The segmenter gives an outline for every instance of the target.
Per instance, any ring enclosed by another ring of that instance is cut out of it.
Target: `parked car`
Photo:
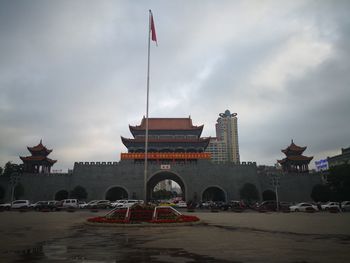
[[[343,201],[341,204],[342,211],[347,212],[349,212],[350,210],[350,201]]]
[[[135,204],[140,203],[138,204],[142,204],[145,202],[142,200],[120,200],[120,202],[114,207],[117,208],[127,208],[133,206]]]
[[[86,207],[88,204],[84,201],[79,201],[78,205],[80,209],[81,208],[86,208]]]
[[[11,205],[11,209],[15,209],[28,208],[30,207],[30,201],[28,200],[15,200],[17,201],[13,201]]]
[[[162,202],[158,205],[161,206],[169,206],[174,207],[177,205],[171,202]]]
[[[37,211],[47,210],[54,211],[60,210],[59,205],[60,207],[60,203],[59,201],[51,200],[49,201],[39,201],[35,203],[30,205],[30,209],[31,208]]]
[[[88,208],[92,207],[93,204],[99,200],[91,200],[91,201],[86,204],[87,205],[82,205],[81,209],[82,208]]]
[[[305,212],[318,211],[318,210],[317,206],[310,203],[302,202],[303,203],[299,203],[295,205],[290,206],[290,211],[293,212],[298,212],[300,211]]]
[[[341,209],[339,207],[339,203],[337,202],[328,202],[325,204],[321,205],[322,210],[328,211],[330,209],[339,209],[337,210]]]
[[[86,207],[90,209],[102,209],[111,208],[112,206],[111,207],[111,202],[108,200],[94,200],[96,201],[91,204],[88,204]]]
[[[113,208],[116,207],[125,201],[126,200],[116,200],[112,202],[111,201],[111,205]]]
[[[176,203],[176,207],[181,208],[187,208],[187,203],[184,201],[180,201]]]
[[[34,209],[35,210],[39,210],[44,206],[48,204],[48,201],[38,201],[38,202],[30,204],[29,207],[30,208]]]
[[[79,206],[79,201],[76,199],[65,199],[60,202],[60,207],[65,208],[78,208]]]
[[[277,209],[277,202],[274,200],[266,200],[268,201],[264,201],[256,206],[256,210],[261,211],[276,211]]]
[[[9,203],[4,203],[0,204],[0,211],[6,210],[10,210],[11,208],[11,204]]]

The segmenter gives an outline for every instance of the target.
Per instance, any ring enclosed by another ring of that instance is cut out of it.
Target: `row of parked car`
[[[278,209],[282,211],[301,212],[329,211],[339,212],[341,211],[346,212],[350,211],[350,201],[337,202],[317,203],[304,202],[293,204],[286,202],[279,202],[277,208],[277,202],[272,200],[270,201],[265,201],[259,204],[256,204],[253,208],[259,211],[264,210],[273,211],[277,211]]]
[[[40,211],[41,210],[46,210],[57,211],[63,209],[69,208],[73,208],[78,209],[78,208],[85,209],[99,209],[122,208],[126,208],[131,206],[136,203],[143,203],[143,200],[119,200],[112,202],[108,200],[93,200],[87,203],[83,201],[79,201],[78,199],[65,199],[60,201],[53,200],[49,201],[40,201],[32,203],[28,200],[16,200],[11,203],[0,204],[0,210],[21,209],[31,209]]]

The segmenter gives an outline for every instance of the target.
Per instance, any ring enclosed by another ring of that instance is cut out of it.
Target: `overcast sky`
[[[284,156],[280,150],[288,146],[293,138],[297,145],[308,147],[304,155],[315,157],[313,161],[340,153],[341,148],[350,147],[350,1],[344,1],[104,1],[29,1],[0,0],[0,167],[8,161],[20,163],[19,155],[30,155],[25,146],[35,146],[42,139],[44,145],[53,150],[49,157],[59,160],[52,168],[66,170],[73,167],[75,161],[119,161],[121,152],[127,151],[119,136],[132,137],[127,125],[139,125],[146,110],[146,97],[148,9],[153,11],[158,41],[158,48],[153,42],[151,48],[150,107],[150,117],[191,117],[195,126],[204,124],[203,136],[215,136],[215,124],[219,114],[227,109],[237,113],[241,161],[255,161],[259,164],[271,165]]]

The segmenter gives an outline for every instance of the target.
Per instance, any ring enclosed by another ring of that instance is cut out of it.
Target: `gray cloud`
[[[27,154],[25,146],[34,145],[42,138],[47,146],[54,149],[51,157],[59,160],[54,169],[71,169],[75,160],[100,161],[119,160],[120,153],[126,150],[120,140],[120,135],[130,137],[128,124],[138,124],[145,113],[148,9],[153,8],[159,44],[151,46],[151,72],[150,117],[184,117],[190,115],[195,125],[205,124],[203,136],[215,136],[214,126],[219,113],[227,109],[238,113],[241,159],[256,161],[261,164],[272,164],[282,157],[280,150],[288,145],[291,139],[302,146],[308,146],[306,154],[319,159],[338,152],[340,148],[349,146],[349,53],[350,19],[347,13],[349,6],[348,1],[295,1],[291,2],[261,1],[136,1],[1,1],[0,6],[1,59],[0,64],[0,166],[9,160],[19,162],[18,156]]]

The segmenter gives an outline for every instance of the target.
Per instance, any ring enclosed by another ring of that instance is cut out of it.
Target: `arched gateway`
[[[159,171],[161,172],[157,172],[150,177],[147,182],[147,200],[153,199],[152,198],[152,192],[155,186],[160,182],[164,180],[171,180],[177,183],[180,187],[182,192],[182,196],[183,200],[186,200],[186,188],[184,180],[177,174],[173,172],[169,171]]]
[[[27,163],[28,172],[19,179],[25,190],[23,198],[35,201],[51,199],[56,192],[55,199],[64,199],[73,189],[77,185],[84,185],[88,194],[88,200],[101,199],[106,198],[112,200],[126,198],[143,199],[145,195],[150,199],[152,190],[158,182],[168,179],[177,183],[182,189],[183,196],[187,201],[217,200],[227,201],[240,199],[240,191],[246,183],[254,184],[257,188],[257,192],[261,193],[272,186],[270,177],[259,173],[255,162],[230,163],[218,164],[211,162],[211,154],[206,151],[211,139],[207,137],[201,137],[203,125],[194,126],[191,117],[186,118],[148,118],[148,149],[147,154],[148,166],[146,187],[146,194],[144,187],[144,174],[146,117],[142,119],[140,125],[130,125],[131,138],[121,137],[122,141],[128,151],[121,154],[119,162],[76,162],[72,173],[62,174],[45,174],[50,169],[44,168],[43,173],[34,173],[36,168],[32,157],[24,158],[24,161],[32,161]],[[289,174],[283,175],[280,180],[279,199],[285,201],[303,201],[309,199],[312,188],[315,184],[322,184],[321,177],[316,174],[301,173],[296,176]],[[51,151],[40,145],[29,149],[44,158]],[[8,184],[8,180],[0,179],[1,185]],[[57,193],[61,189],[66,191]],[[43,189],[42,185],[48,186]]]

